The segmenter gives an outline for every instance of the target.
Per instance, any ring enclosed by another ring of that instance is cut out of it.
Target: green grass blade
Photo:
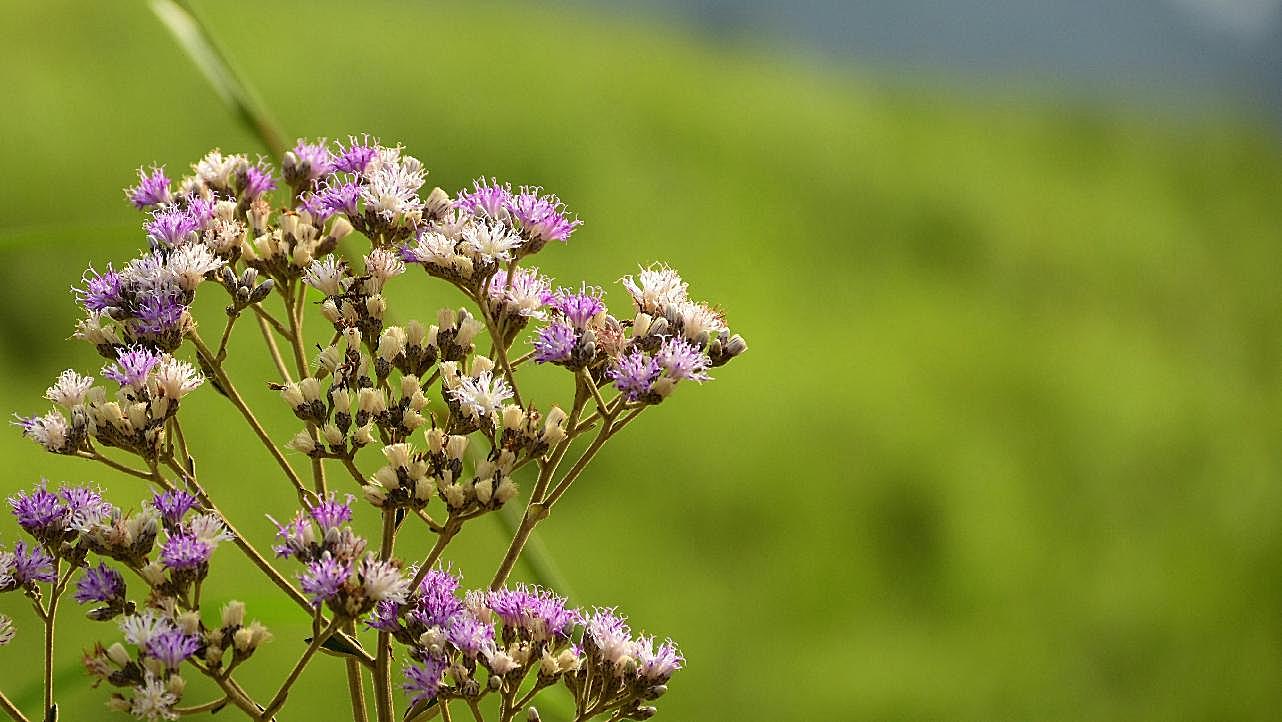
[[[280,154],[286,149],[284,136],[216,45],[206,27],[186,3],[173,0],[152,0],[150,4],[153,11],[213,87],[223,101],[234,111],[237,116],[262,142],[270,154]]]

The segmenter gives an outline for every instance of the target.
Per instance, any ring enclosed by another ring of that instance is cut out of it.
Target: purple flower
[[[619,664],[634,654],[635,646],[631,638],[631,631],[625,619],[617,615],[613,608],[597,608],[584,621],[584,646],[605,661],[612,664]]]
[[[163,547],[160,554],[161,562],[170,569],[179,570],[195,569],[207,563],[213,551],[213,545],[186,531],[179,531],[168,538]]]
[[[114,603],[123,599],[125,588],[125,583],[122,574],[101,562],[97,567],[90,567],[77,584],[74,596],[75,601],[81,604],[93,602]]]
[[[63,487],[58,492],[69,512],[69,527],[76,530],[82,530],[97,523],[109,515],[113,508],[111,504],[103,499],[99,493],[87,487]]]
[[[654,646],[655,638],[642,636],[636,642],[635,646],[638,665],[637,675],[651,684],[664,684],[669,680],[673,673],[683,667],[684,657],[670,638],[656,649]]]
[[[333,162],[333,167],[335,171],[357,174],[363,174],[378,153],[378,146],[376,142],[372,142],[367,134],[361,139],[357,139],[353,136],[349,137],[349,144],[346,148],[339,144],[339,152]]]
[[[185,514],[198,505],[198,498],[184,490],[173,490],[155,494],[152,501],[152,506],[159,512],[168,526],[177,526]]]
[[[195,654],[201,645],[199,637],[187,634],[177,629],[169,629],[153,635],[148,639],[145,645],[145,650],[148,655],[162,662],[171,670],[177,669],[183,661]]]
[[[399,615],[403,606],[389,599],[378,601],[365,623],[369,629],[394,633],[400,629]]]
[[[575,293],[565,289],[558,289],[555,293],[547,295],[544,300],[547,305],[559,312],[577,329],[584,330],[593,319],[606,311],[606,307],[600,296],[600,291],[593,292],[584,286],[579,292]]]
[[[295,172],[298,177],[307,182],[313,182],[331,173],[333,157],[323,140],[317,143],[307,143],[301,138],[292,150]]]
[[[138,328],[143,334],[161,335],[173,329],[180,323],[187,308],[178,292],[166,290],[159,290],[142,298],[137,309]]]
[[[410,619],[426,627],[445,626],[454,617],[462,612],[464,608],[462,601],[456,597],[456,593],[459,586],[459,579],[444,569],[431,569],[420,583],[418,591],[412,599],[414,606],[409,613]]]
[[[253,200],[277,187],[276,182],[271,173],[270,169],[261,167],[257,165],[251,165],[245,171],[245,178],[243,194],[246,198]]]
[[[139,182],[136,186],[125,189],[126,196],[137,209],[142,210],[150,206],[168,203],[172,198],[170,190],[170,179],[165,176],[163,168],[153,167],[150,176],[140,166],[138,170]]]
[[[561,202],[555,195],[540,195],[540,187],[522,187],[520,193],[513,198],[510,203],[511,214],[518,220],[525,237],[540,244],[553,240],[566,242],[571,233],[582,223],[577,219],[571,220],[567,215]]]
[[[549,279],[534,268],[521,267],[516,269],[509,284],[507,270],[499,268],[494,274],[487,289],[489,298],[508,307],[509,311],[524,317],[543,318],[542,309],[551,292]]]
[[[172,246],[180,245],[189,241],[194,234],[199,230],[199,223],[188,210],[173,207],[169,207],[158,211],[153,214],[152,220],[144,225],[147,235],[156,242]]]
[[[7,499],[19,525],[36,539],[47,540],[65,531],[69,522],[70,511],[57,494],[48,491],[46,483],[42,481],[31,493],[20,493]]]
[[[478,620],[469,614],[459,614],[453,618],[445,629],[447,639],[456,648],[469,658],[473,658],[485,648],[493,643],[494,635],[492,626]]]
[[[315,195],[325,218],[339,211],[353,217],[357,212],[357,203],[360,193],[360,187],[356,183],[350,182],[328,184]]]
[[[488,185],[484,178],[473,181],[474,191],[460,191],[453,205],[474,215],[485,216],[494,219],[500,219],[506,216],[511,204],[513,197],[510,184],[499,185],[495,179],[491,178]]]
[[[207,224],[216,217],[216,199],[192,194],[184,198],[185,207],[188,215],[196,225],[198,230],[203,230]]]
[[[683,338],[674,337],[666,340],[655,354],[655,360],[661,366],[668,377],[676,381],[687,380],[702,382],[711,378],[707,373],[708,359],[697,346]]]
[[[486,606],[497,615],[505,626],[526,632],[533,639],[548,639],[554,637],[568,637],[580,617],[578,611],[566,606],[566,599],[542,588],[519,585],[516,589],[505,588],[489,592],[486,601]]]
[[[657,360],[648,356],[639,350],[635,350],[621,358],[605,373],[613,380],[615,387],[631,401],[635,401],[649,393],[654,383],[660,376],[662,368]]]
[[[577,342],[577,336],[575,330],[569,326],[559,322],[553,322],[539,329],[533,342],[535,361],[539,363],[561,363],[569,361]]]
[[[28,546],[22,541],[17,541],[14,548],[14,568],[11,576],[21,585],[29,585],[38,582],[55,582],[56,578],[53,565],[54,559],[39,546]]]
[[[116,363],[104,366],[101,372],[103,376],[116,382],[122,386],[141,388],[146,382],[153,369],[162,361],[162,355],[142,346],[133,346],[118,352]]]
[[[88,269],[82,278],[84,288],[72,288],[79,303],[88,311],[95,313],[121,304],[123,291],[121,277],[109,266],[106,273],[99,274],[92,268]]]
[[[281,524],[270,517],[268,517],[277,527],[276,537],[284,543],[273,545],[273,550],[278,557],[285,558],[296,556],[301,552],[307,549],[310,544],[316,540],[313,526],[301,510],[287,523]]]
[[[354,499],[352,495],[348,494],[344,503],[336,502],[336,494],[331,494],[328,498],[309,508],[309,513],[323,531],[340,528],[344,524],[350,522],[352,516],[351,509],[351,504]]]
[[[443,674],[448,666],[445,660],[430,655],[423,663],[407,665],[404,671],[406,679],[402,686],[412,704],[417,704],[434,699],[439,691]]]
[[[335,560],[327,551],[321,558],[310,563],[299,577],[302,590],[311,596],[313,603],[317,605],[336,596],[353,573],[349,564]]]

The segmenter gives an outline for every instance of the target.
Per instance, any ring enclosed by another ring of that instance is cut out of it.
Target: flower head
[[[606,307],[601,297],[600,289],[590,289],[585,286],[578,292],[572,292],[567,289],[560,289],[544,298],[547,305],[558,312],[575,328],[579,330],[584,330],[595,320],[606,311]]]
[[[171,670],[177,669],[182,662],[193,655],[200,648],[201,644],[199,637],[187,634],[177,629],[167,629],[151,636],[147,641],[144,648],[148,655],[161,661]]]
[[[577,343],[577,334],[571,326],[558,321],[554,321],[539,329],[533,341],[534,351],[534,360],[539,363],[562,363],[570,360]]]
[[[200,225],[195,217],[185,209],[174,206],[170,206],[156,211],[152,216],[151,220],[144,225],[147,234],[155,243],[171,246],[179,246],[195,240],[197,231],[200,230]]]
[[[70,453],[74,448],[74,444],[67,443],[73,439],[70,434],[71,430],[65,417],[55,409],[42,416],[18,417],[14,423],[20,427],[24,436],[30,438],[43,446],[49,451],[55,453]]]
[[[115,363],[104,366],[101,372],[103,376],[112,380],[124,387],[131,387],[138,390],[144,387],[151,373],[162,360],[162,355],[148,348],[141,346],[133,346],[119,351]]]
[[[606,372],[608,377],[612,379],[616,388],[631,401],[638,400],[649,393],[662,372],[662,368],[657,360],[637,349],[616,361]]]
[[[56,579],[53,565],[54,561],[52,557],[39,546],[29,546],[22,541],[18,541],[14,545],[12,578],[20,585],[28,586],[37,582],[53,583]]]
[[[501,185],[493,178],[487,183],[483,177],[473,181],[473,191],[461,190],[453,205],[458,208],[474,215],[498,220],[507,218],[513,198],[510,184]]]
[[[198,505],[198,498],[184,490],[175,490],[154,494],[151,504],[160,514],[167,525],[176,526],[181,522],[186,513]]]
[[[499,411],[505,402],[512,397],[512,390],[506,381],[493,375],[490,371],[485,371],[475,377],[467,376],[461,377],[457,386],[449,390],[451,396],[460,406],[464,412],[474,417],[487,417]]]
[[[514,196],[510,203],[511,213],[519,223],[523,235],[531,241],[535,251],[548,241],[555,240],[565,242],[571,234],[582,222],[576,218],[571,219],[557,195],[541,195],[541,187],[522,187],[520,193]]]
[[[413,705],[434,699],[439,691],[443,675],[448,665],[446,661],[438,657],[430,656],[420,663],[414,663],[406,666],[404,671],[406,679],[402,686]]]
[[[387,561],[378,560],[370,554],[361,563],[358,570],[358,576],[362,584],[366,597],[375,601],[391,601],[398,604],[404,602],[409,591],[410,580],[403,575],[399,566]]]
[[[25,531],[38,539],[48,539],[63,532],[68,526],[70,511],[59,496],[47,489],[47,483],[43,481],[29,493],[21,492],[7,499],[19,525]]]
[[[655,354],[655,361],[663,370],[665,375],[675,381],[690,380],[701,382],[712,378],[707,374],[708,360],[700,348],[684,338],[673,337],[665,340]]]
[[[542,318],[545,300],[551,293],[550,280],[535,268],[518,267],[513,274],[509,283],[507,269],[500,268],[494,274],[487,289],[489,298],[502,306],[506,312],[528,318]]]
[[[631,631],[624,617],[617,615],[613,608],[597,608],[584,621],[584,641],[590,651],[603,661],[616,666],[620,672],[627,661],[633,658],[635,649],[631,636]]]
[[[568,637],[580,616],[577,610],[567,606],[567,599],[539,587],[531,587],[521,584],[514,589],[505,588],[489,592],[486,598],[486,606],[497,615],[505,626],[521,631],[533,639],[543,640]]]
[[[197,537],[188,531],[180,530],[168,538],[162,548],[160,555],[161,562],[168,568],[176,570],[186,570],[195,569],[207,564],[213,550],[213,544]]]
[[[121,276],[109,267],[105,273],[100,274],[92,268],[88,269],[82,278],[83,288],[76,287],[72,289],[82,307],[91,312],[97,312],[119,306],[123,300],[123,289]]]
[[[153,167],[149,175],[141,166],[138,170],[139,184],[125,189],[125,193],[130,202],[139,210],[143,210],[149,207],[169,203],[172,199],[172,194],[170,188],[171,180],[165,175],[163,167]]]
[[[173,720],[178,718],[178,714],[173,711],[173,707],[178,701],[177,695],[171,692],[165,681],[148,670],[145,675],[143,684],[133,687],[134,694],[129,711],[132,716],[152,722],[160,720]]]
[[[354,499],[352,495],[346,495],[345,502],[341,503],[336,500],[336,494],[331,493],[329,497],[308,508],[308,512],[322,530],[338,529],[351,520],[352,516],[351,505]]]
[[[254,200],[266,193],[276,189],[277,185],[270,168],[262,167],[258,165],[251,165],[245,169],[245,180],[243,192],[244,197],[250,200]]]
[[[643,269],[635,276],[629,276],[621,279],[621,283],[632,297],[637,310],[652,316],[662,315],[666,306],[686,300],[688,286],[676,271],[664,265],[658,264]]]
[[[307,143],[304,139],[299,139],[295,147],[286,156],[285,171],[287,180],[291,178],[296,178],[306,183],[311,183],[329,174],[333,168],[333,157],[324,139],[314,143]]]
[[[146,647],[151,638],[175,628],[171,621],[153,609],[147,609],[141,614],[134,614],[123,617],[118,624],[126,641],[142,649]]]
[[[84,403],[85,396],[93,384],[93,377],[85,376],[79,374],[73,370],[69,369],[61,373],[55,383],[46,390],[45,398],[68,409],[78,406]]]
[[[114,603],[122,600],[125,592],[125,583],[121,573],[101,562],[97,567],[89,567],[84,575],[77,584],[74,598],[77,603],[84,604],[93,602]]]
[[[670,638],[656,648],[654,637],[641,636],[635,643],[636,659],[638,666],[638,675],[651,684],[662,684],[667,682],[674,672],[682,668],[685,659]]]
[[[350,564],[334,559],[329,552],[325,552],[321,558],[309,563],[299,578],[302,590],[312,598],[313,603],[318,605],[322,602],[334,598],[347,582],[352,573]]]
[[[335,156],[332,168],[336,171],[357,174],[361,174],[365,172],[378,155],[378,144],[367,135],[359,139],[350,135],[347,145],[338,144],[338,152]]]

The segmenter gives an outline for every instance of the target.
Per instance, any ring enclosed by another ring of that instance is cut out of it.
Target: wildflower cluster
[[[0,554],[0,589],[28,595],[49,638],[65,591],[97,621],[115,620],[119,632],[83,655],[90,676],[115,688],[107,706],[143,720],[159,720],[232,706],[254,720],[270,720],[284,706],[299,675],[324,650],[342,659],[353,691],[373,682],[373,720],[426,719],[459,703],[497,720],[538,719],[538,693],[560,686],[576,701],[576,719],[648,719],[684,659],[674,643],[636,634],[613,608],[580,608],[547,588],[507,582],[529,538],[610,439],[685,382],[701,383],[747,348],[719,309],[691,298],[685,279],[659,263],[620,280],[631,301],[625,313],[612,315],[603,289],[583,283],[559,285],[528,262],[554,242],[567,243],[582,224],[558,197],[539,188],[480,178],[455,194],[427,186],[427,169],[403,149],[362,135],[339,142],[301,140],[274,166],[214,149],[175,182],[163,168],[140,169],[125,198],[144,214],[145,249],[132,261],[86,272],[73,294],[83,313],[74,333],[107,360],[95,378],[69,368],[44,394],[55,408],[16,420],[21,432],[49,452],[86,460],[151,486],[151,496],[135,509],[118,509],[89,486],[37,487],[9,499],[26,539]],[[233,528],[206,488],[199,451],[184,431],[183,399],[207,384],[225,399],[261,448],[242,452],[256,484],[260,463],[277,467],[298,497],[299,507],[273,514],[275,561]],[[206,619],[203,590],[218,546],[235,546],[312,624],[298,658],[271,699],[255,699],[233,675],[271,635],[236,601],[223,601],[218,619]],[[442,554],[472,521],[519,502],[520,520],[487,587],[464,592]],[[463,297],[426,320],[394,314],[387,289],[426,275]],[[276,373],[237,385],[225,361],[241,343],[243,323],[253,323]],[[520,366],[532,362],[562,369],[567,398],[536,401],[522,392]],[[296,421],[275,429],[261,422],[246,388],[272,388]],[[220,335],[211,344],[191,311],[198,292],[218,294],[226,310]],[[180,706],[192,674],[212,679],[223,696],[204,704]],[[398,557],[397,542],[412,537],[431,540],[422,558]],[[51,655],[46,661],[43,719],[55,714]],[[352,522],[364,514],[381,523],[379,536],[358,534]],[[13,621],[0,617],[0,646],[13,638]],[[367,719],[363,693],[352,698],[354,719]],[[396,712],[398,688],[409,708]]]

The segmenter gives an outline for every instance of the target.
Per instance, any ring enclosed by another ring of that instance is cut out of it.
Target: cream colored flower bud
[[[502,419],[503,427],[508,430],[516,430],[524,424],[525,420],[525,415],[522,409],[518,406],[513,404],[503,406]]]
[[[165,581],[165,571],[163,565],[157,560],[150,563],[144,566],[140,569],[140,574],[150,585],[155,586],[161,584]]]
[[[382,318],[387,308],[387,301],[381,294],[368,297],[365,303],[366,309],[369,315],[374,318]]]
[[[357,398],[358,408],[363,412],[370,414],[380,414],[387,410],[387,401],[383,391],[379,389],[367,387],[359,390],[357,394]]]
[[[332,374],[342,361],[342,354],[337,345],[330,345],[323,349],[317,356],[317,366],[326,370]]]
[[[455,310],[451,308],[442,308],[438,310],[437,320],[438,324],[441,328],[452,328],[457,322],[457,315]]]
[[[480,321],[472,317],[468,317],[460,326],[459,330],[456,336],[456,343],[463,347],[470,345],[480,331],[484,328],[484,324]]]
[[[321,311],[323,316],[332,324],[338,322],[341,317],[341,313],[337,304],[333,299],[328,299],[321,304]]]
[[[473,275],[475,268],[471,259],[462,255],[455,255],[451,260],[451,265],[458,274],[465,278],[469,278]]]
[[[198,612],[192,611],[187,611],[178,615],[175,621],[180,630],[189,635],[194,635],[199,631],[200,625],[200,616]]]
[[[492,372],[495,366],[494,362],[489,357],[482,355],[476,355],[473,359],[470,369],[470,376],[477,377],[486,372]]]
[[[345,216],[340,214],[335,216],[326,234],[331,239],[337,241],[341,240],[350,234],[353,230],[352,224]]]
[[[243,602],[232,600],[222,607],[221,613],[222,627],[237,627],[243,625],[245,613],[245,606]]]
[[[414,320],[410,320],[405,327],[405,340],[408,345],[423,347],[426,335],[426,330],[421,322]]]
[[[501,480],[498,486],[495,490],[494,497],[498,503],[504,504],[515,496],[519,490],[512,478],[505,476]]]
[[[238,628],[233,637],[233,642],[236,649],[243,653],[252,648],[254,635],[252,630],[247,627]]]
[[[345,438],[344,433],[332,422],[324,425],[321,429],[321,434],[326,443],[331,447],[335,447],[341,445]]]
[[[451,435],[446,442],[445,449],[447,457],[454,459],[461,459],[467,448],[469,441],[469,437],[462,435]]]
[[[384,329],[380,336],[378,347],[378,356],[389,363],[404,351],[406,342],[406,332],[402,327],[392,326]]]
[[[400,487],[399,476],[395,468],[391,466],[382,466],[372,475],[372,480],[388,490],[394,490]]]
[[[344,388],[340,388],[332,391],[331,398],[334,409],[338,412],[346,412],[350,410],[352,398],[350,391]]]
[[[127,665],[131,660],[130,656],[122,644],[118,642],[111,645],[106,651],[108,658],[118,666],[123,667]]]
[[[289,383],[284,386],[280,393],[282,398],[291,409],[297,408],[305,404],[302,391],[297,383]]]
[[[380,507],[386,502],[387,496],[387,491],[382,485],[375,483],[371,483],[362,487],[364,498],[372,504],[376,506]]]
[[[167,689],[176,696],[181,696],[186,686],[185,680],[178,673],[170,676],[166,683]]]
[[[465,494],[461,485],[454,483],[442,488],[441,491],[450,507],[462,507],[465,501]]]
[[[416,499],[420,501],[428,501],[436,494],[436,483],[434,479],[430,477],[424,477],[416,481],[414,494]]]
[[[409,467],[414,450],[412,445],[407,443],[400,443],[388,445],[383,448],[382,452],[389,464],[394,467]]]
[[[321,391],[319,380],[315,378],[309,377],[298,381],[298,388],[302,396],[303,400],[309,403],[319,400]]]
[[[310,455],[316,451],[316,444],[310,434],[305,431],[299,431],[286,443],[286,447],[304,454]]]
[[[356,428],[352,434],[353,443],[358,446],[365,446],[371,444],[374,440],[373,427],[372,422]]]
[[[475,495],[478,501],[482,504],[488,504],[494,492],[493,481],[487,478],[483,478],[474,484],[473,489]]]

